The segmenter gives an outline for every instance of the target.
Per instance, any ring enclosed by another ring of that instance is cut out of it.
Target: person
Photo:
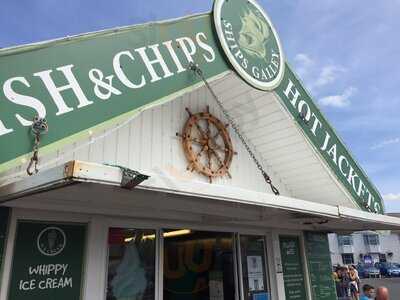
[[[387,288],[383,286],[382,286],[378,288],[376,294],[376,298],[374,299],[379,300],[389,300],[389,292]]]
[[[350,292],[350,280],[351,282],[348,266],[343,266],[341,269],[341,288],[342,298],[344,299],[348,299],[351,297]]]
[[[332,274],[332,277],[335,284],[337,297],[342,297],[340,286],[341,280],[341,274],[340,267],[335,267],[335,268]]]
[[[373,300],[374,294],[374,287],[370,285],[366,284],[364,284],[362,290],[363,290],[363,294],[360,299],[361,300]]]
[[[359,294],[358,281],[359,283],[358,273],[353,266],[349,266],[350,287],[350,291],[351,299],[355,300],[359,300]]]
[[[361,287],[361,283],[359,275],[357,268],[357,266],[355,265],[353,265],[353,269],[356,275],[357,279],[357,285],[359,293],[360,293]]]

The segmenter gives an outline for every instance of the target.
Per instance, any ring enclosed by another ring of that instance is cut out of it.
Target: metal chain
[[[46,134],[48,131],[48,127],[47,120],[43,118],[36,116],[33,121],[33,123],[31,129],[32,134],[33,132],[34,138],[33,153],[26,171],[29,176],[31,176],[39,172],[38,165],[39,160],[38,155],[39,148],[40,144],[40,140],[41,134]]]
[[[188,68],[200,77],[211,94],[224,115],[244,146],[250,156],[254,162],[261,173],[267,184],[269,184],[273,193],[276,195],[280,195],[279,190],[274,186],[270,177],[265,171],[261,164],[258,160],[243,136],[240,131],[238,126],[234,120],[227,111],[205,78],[202,71],[198,65],[191,61]]]

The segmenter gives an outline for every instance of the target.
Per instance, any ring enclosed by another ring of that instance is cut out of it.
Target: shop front
[[[261,6],[254,1],[216,1],[213,12],[170,21],[120,28],[0,51],[0,83],[2,87],[0,109],[0,300],[66,299],[71,300],[246,300],[294,299],[336,300],[335,288],[331,278],[331,265],[327,233],[335,232],[343,234],[361,230],[390,230],[400,228],[400,219],[385,215],[380,194],[353,158],[285,60],[277,32]]]

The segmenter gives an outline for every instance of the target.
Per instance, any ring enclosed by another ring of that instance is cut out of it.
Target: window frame
[[[338,235],[338,242],[339,246],[352,246],[353,244],[353,237],[350,235]]]
[[[241,286],[242,278],[240,247],[239,235],[250,235],[263,237],[264,241],[265,268],[267,281],[268,291],[270,295],[271,299],[275,299],[276,292],[276,288],[271,281],[271,274],[274,274],[273,266],[269,263],[271,258],[267,255],[272,251],[272,244],[268,243],[272,240],[270,231],[254,230],[241,230],[235,227],[229,228],[216,226],[187,224],[184,222],[178,222],[174,223],[152,220],[144,221],[139,219],[125,218],[119,219],[109,216],[103,218],[103,226],[108,238],[108,230],[113,227],[124,228],[151,229],[156,231],[156,271],[158,275],[155,283],[156,295],[155,300],[163,300],[163,286],[164,274],[163,269],[164,259],[163,255],[164,241],[162,233],[164,229],[171,228],[185,228],[193,230],[204,231],[230,233],[233,237],[234,272],[235,290],[235,300],[243,300],[243,287]],[[104,270],[105,268],[103,283],[103,297],[99,300],[106,300],[106,294],[108,270],[108,241],[106,238],[104,248],[107,249],[103,260]]]
[[[364,237],[364,241],[366,245],[373,246],[378,246],[380,245],[380,241],[379,234],[365,234]]]
[[[241,299],[239,295],[240,293],[239,280],[238,273],[239,275],[238,267],[239,269],[238,258],[238,252],[237,237],[236,239],[237,232],[233,232],[224,230],[219,230],[217,229],[213,230],[198,228],[193,228],[190,226],[180,226],[176,227],[175,225],[175,229],[179,230],[182,229],[189,229],[195,231],[209,232],[222,233],[226,233],[232,235],[232,248],[233,262],[233,266],[235,290],[235,300],[239,300]],[[160,279],[163,284],[164,280],[164,272],[160,273],[161,278]],[[163,289],[160,289],[160,293],[161,295],[159,299],[160,300],[164,299],[163,298]],[[160,234],[163,239],[162,231],[166,229],[172,229],[163,227],[160,231]],[[163,259],[161,262],[162,268],[164,264],[164,260]],[[164,249],[164,243],[162,243],[162,247],[160,249]],[[162,250],[161,253],[164,254],[164,251]]]
[[[158,242],[159,231],[158,229],[127,226],[122,227],[116,226],[109,226],[107,230],[107,253],[106,257],[107,261],[106,262],[106,273],[104,287],[105,292],[104,295],[104,299],[106,300],[107,298],[108,277],[109,263],[109,243],[108,241],[110,229],[116,229],[114,228],[125,229],[146,230],[153,230],[155,235],[155,239],[154,250],[155,251],[154,262],[155,266],[154,267],[154,300],[159,299],[158,290],[159,290],[157,284],[159,281],[159,265],[158,261],[159,259],[158,255],[159,253],[158,249],[159,241]]]
[[[238,272],[237,280],[239,280],[239,284],[241,300],[245,300],[244,291],[244,285],[243,280],[244,282],[243,271],[243,265],[240,241],[241,236],[258,236],[263,238],[264,247],[263,251],[264,259],[264,269],[265,273],[264,275],[266,282],[265,282],[270,299],[271,297],[271,292],[272,294],[271,287],[269,267],[270,266],[269,262],[267,244],[267,239],[265,235],[257,234],[248,234],[238,233],[234,235],[236,236],[236,241],[235,243],[237,248],[237,257],[236,261],[240,269],[240,272]]]
[[[354,264],[354,253],[343,253],[341,254],[342,258],[342,261],[344,265]],[[350,258],[351,258],[351,262],[349,262],[345,261],[345,257]]]

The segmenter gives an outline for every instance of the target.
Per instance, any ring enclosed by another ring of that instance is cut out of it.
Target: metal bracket
[[[149,178],[150,178],[150,176],[144,175],[139,172],[122,166],[106,164],[106,165],[114,167],[118,167],[122,171],[122,175],[121,182],[120,186],[125,189],[131,190],[141,183]]]
[[[145,175],[133,170],[126,168],[121,168],[122,172],[121,187],[125,189],[131,190],[138,185],[149,178],[150,176]]]

